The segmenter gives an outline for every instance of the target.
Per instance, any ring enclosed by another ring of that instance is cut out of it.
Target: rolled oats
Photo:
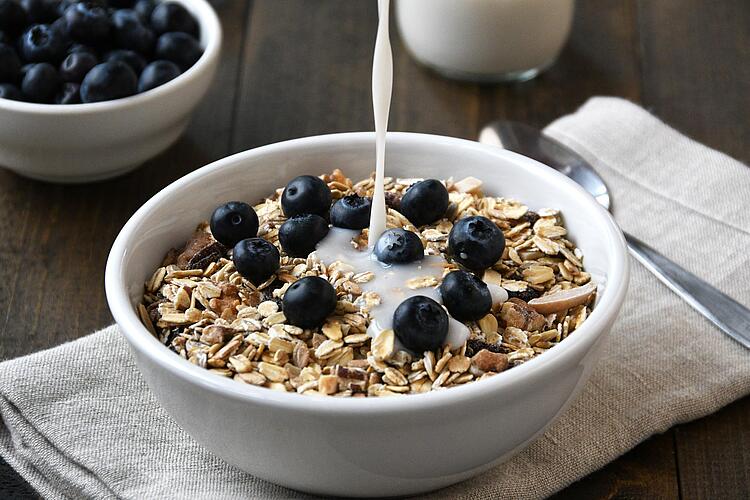
[[[369,337],[370,311],[379,306],[382,297],[362,286],[375,278],[373,272],[360,272],[346,262],[322,262],[314,253],[305,258],[292,258],[282,253],[279,272],[257,287],[237,273],[228,250],[213,239],[207,223],[199,225],[182,249],[173,249],[144,285],[143,301],[136,310],[145,327],[169,348],[192,363],[235,381],[279,391],[339,397],[393,396],[422,393],[468,383],[521,364],[550,349],[581,327],[591,312],[597,288],[583,267],[583,254],[569,238],[560,213],[554,209],[533,210],[513,199],[483,196],[481,180],[470,177],[456,181],[446,180],[450,203],[443,219],[417,229],[400,212],[400,199],[409,185],[421,179],[386,179],[387,225],[417,232],[428,255],[445,255],[449,233],[457,219],[472,215],[488,216],[505,234],[506,248],[499,262],[483,273],[483,282],[503,287],[512,298],[475,322],[466,322],[471,337],[465,344],[426,352],[416,356],[397,348],[395,332],[389,328]],[[320,328],[306,330],[288,323],[280,305],[289,285],[304,276],[321,276],[333,285],[339,298],[335,311]],[[254,207],[260,220],[258,235],[278,246],[278,229],[286,219],[280,207],[281,188]],[[372,177],[354,184],[339,170],[321,177],[330,186],[334,200],[353,193],[370,197],[375,186]],[[407,287],[413,290],[439,286],[441,280],[429,275],[408,280]],[[354,248],[365,248],[368,234],[367,228],[351,242]],[[446,261],[445,273],[457,268]]]

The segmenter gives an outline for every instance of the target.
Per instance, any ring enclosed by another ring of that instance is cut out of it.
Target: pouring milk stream
[[[373,319],[367,331],[371,337],[383,330],[392,328],[394,310],[407,298],[418,295],[426,296],[442,303],[439,291],[434,287],[412,289],[407,286],[409,280],[433,276],[436,283],[443,277],[443,258],[439,256],[426,256],[417,263],[386,266],[377,261],[372,252],[373,247],[386,228],[387,212],[384,193],[386,132],[392,91],[393,65],[389,34],[389,0],[378,0],[379,22],[374,53],[372,83],[373,105],[376,134],[376,173],[369,228],[368,251],[360,251],[353,248],[350,241],[360,232],[333,227],[326,238],[317,245],[316,254],[323,262],[330,263],[340,261],[350,265],[358,272],[373,272],[374,278],[361,286],[365,292],[376,292],[381,302],[370,311]],[[449,330],[445,342],[456,348],[467,340],[470,333],[468,327],[449,317]]]

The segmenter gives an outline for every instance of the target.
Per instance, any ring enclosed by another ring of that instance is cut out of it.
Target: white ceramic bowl
[[[106,267],[106,290],[111,311],[129,343],[145,379],[162,405],[194,439],[223,459],[256,476],[294,489],[329,495],[388,496],[426,491],[461,481],[507,459],[534,439],[566,408],[583,385],[599,355],[598,346],[619,313],[628,286],[628,263],[623,236],[609,214],[571,180],[531,159],[498,148],[464,140],[421,134],[389,133],[387,148],[387,176],[457,178],[471,174],[483,180],[485,193],[520,198],[533,209],[552,206],[562,209],[571,236],[585,253],[585,265],[601,286],[597,305],[583,326],[559,345],[531,361],[486,380],[432,393],[379,399],[314,398],[249,386],[211,374],[174,354],[156,340],[140,322],[134,310],[143,292],[143,285],[168,249],[184,242],[199,221],[208,219],[216,205],[234,198],[254,203],[299,174],[319,174],[340,167],[352,180],[368,176],[374,166],[374,133],[350,133],[306,138],[270,145],[231,156],[191,173],[163,189],[134,214],[116,239]],[[203,425],[209,420],[220,425]]]
[[[39,104],[0,99],[0,165],[30,178],[54,182],[75,183],[94,181],[114,177],[136,168],[174,143],[187,127],[191,113],[205,94],[215,74],[219,57],[222,35],[220,23],[212,7],[204,0],[175,0],[185,6],[199,22],[204,53],[198,62],[177,78],[150,91],[121,99],[96,103],[68,105]]]

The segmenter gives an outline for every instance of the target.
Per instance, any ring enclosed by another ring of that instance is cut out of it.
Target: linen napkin
[[[303,495],[254,478],[219,460],[191,440],[158,405],[142,380],[116,327],[112,326],[75,342],[0,364],[0,455],[45,497],[106,498],[289,498]],[[577,402],[537,441],[508,462],[470,480],[431,494],[432,498],[536,498],[549,495],[606,464],[650,436],[677,424],[707,415],[750,392],[750,353],[702,318],[633,260],[632,279],[627,302],[606,344],[602,358]],[[626,229],[745,304],[750,303],[750,269],[744,257],[750,245],[750,212],[743,206],[750,197],[750,168],[681,135],[635,105],[617,98],[593,98],[574,114],[555,121],[546,131],[592,161],[612,191],[617,221]]]

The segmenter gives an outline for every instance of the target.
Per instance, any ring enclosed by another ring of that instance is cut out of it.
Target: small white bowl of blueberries
[[[206,92],[216,72],[221,43],[221,28],[215,12],[205,0],[0,0],[0,161],[0,165],[28,177],[55,182],[86,182],[110,178],[134,169],[175,142],[187,126],[192,112]]]

